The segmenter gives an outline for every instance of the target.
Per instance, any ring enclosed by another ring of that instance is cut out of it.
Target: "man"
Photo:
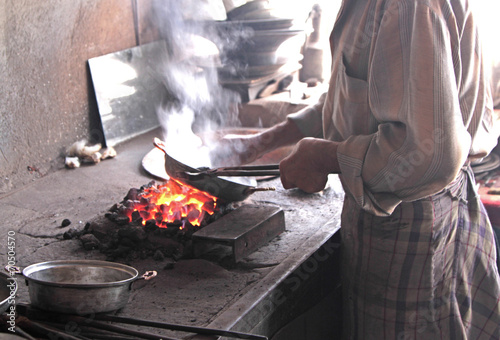
[[[286,121],[258,135],[231,140],[235,143],[243,143],[244,149],[238,148],[242,162],[248,162],[277,147],[297,142],[294,152],[280,163],[281,180],[285,188],[299,188],[307,192],[323,190],[329,174],[338,173],[346,193],[342,217],[342,275],[344,302],[344,339],[500,339],[500,283],[492,228],[475,190],[470,162],[487,155],[496,144],[499,133],[495,131],[490,89],[482,58],[481,46],[474,19],[467,0],[344,0],[330,38],[332,50],[332,74],[328,92],[318,104],[289,116]]]

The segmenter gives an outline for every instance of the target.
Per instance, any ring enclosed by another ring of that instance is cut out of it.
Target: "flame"
[[[154,219],[159,227],[166,227],[167,223],[182,223],[182,227],[187,220],[192,226],[200,226],[207,214],[211,215],[216,211],[217,207],[216,203],[217,198],[207,193],[183,184],[171,179],[163,184],[144,189],[139,195],[139,201],[134,201],[133,207],[129,207],[127,215],[131,218],[133,212],[137,211],[143,219],[142,224],[145,225],[148,220]]]

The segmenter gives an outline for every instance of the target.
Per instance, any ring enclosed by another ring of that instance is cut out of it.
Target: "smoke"
[[[196,153],[196,164],[190,159],[188,164],[192,166],[210,166],[207,141],[197,137],[222,127],[239,126],[238,109],[240,102],[239,94],[219,85],[217,68],[222,66],[223,52],[227,43],[234,44],[234,40],[220,34],[213,24],[213,20],[225,20],[225,10],[221,1],[205,0],[157,0],[153,6],[161,36],[166,41],[167,51],[157,66],[167,91],[166,95],[157,111],[158,117],[163,130],[163,138],[169,148],[170,155],[185,163],[188,155]]]

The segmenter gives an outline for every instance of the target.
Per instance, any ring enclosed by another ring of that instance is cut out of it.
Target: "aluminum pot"
[[[127,304],[133,282],[141,279],[148,280],[156,276],[156,272],[150,270],[141,276],[135,268],[125,265],[106,261],[86,260],[61,260],[59,261],[51,261],[30,265],[22,270],[17,267],[10,266],[7,270],[16,272],[23,275],[28,286],[31,304],[40,309],[57,312],[84,315],[94,313],[110,312],[122,308]]]

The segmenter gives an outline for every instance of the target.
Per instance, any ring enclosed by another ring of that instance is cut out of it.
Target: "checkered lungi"
[[[344,339],[395,339],[399,340],[422,339],[428,340],[441,339],[500,339],[500,279],[496,262],[497,255],[492,227],[473,185],[473,175],[468,167],[462,171],[459,177],[442,192],[414,202],[403,202],[390,217],[378,217],[363,211],[346,195],[342,217],[342,275],[344,316]]]

